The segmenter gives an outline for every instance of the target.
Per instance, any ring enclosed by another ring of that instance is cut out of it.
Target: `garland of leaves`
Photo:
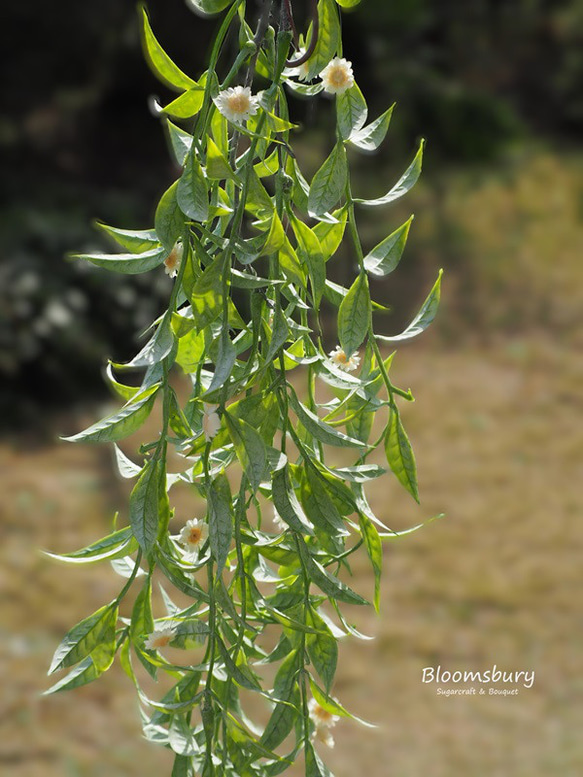
[[[121,476],[137,479],[129,500],[129,524],[79,551],[54,558],[76,563],[110,562],[127,580],[117,598],[77,624],[58,646],[49,672],[70,669],[47,693],[80,687],[106,672],[117,653],[141,700],[145,737],[175,751],[173,777],[223,775],[272,777],[285,771],[303,750],[307,777],[330,775],[313,743],[334,744],[330,730],[339,717],[354,717],[331,694],[341,636],[363,636],[345,619],[341,604],[364,605],[368,602],[344,582],[350,556],[364,545],[375,575],[374,605],[378,610],[383,540],[399,536],[376,518],[366,499],[365,483],[386,473],[366,459],[382,443],[392,472],[417,501],[416,461],[401,421],[397,398],[412,400],[411,393],[394,386],[388,374],[394,353],[383,360],[377,341],[397,342],[420,334],[433,320],[439,300],[440,277],[413,322],[395,338],[374,335],[368,275],[385,277],[397,266],[409,235],[410,219],[365,255],[358,233],[354,205],[377,208],[405,195],[421,174],[423,143],[402,178],[382,197],[368,201],[352,195],[346,148],[374,152],[387,134],[392,108],[367,125],[367,104],[341,51],[340,16],[335,0],[319,0],[305,41],[295,33],[290,0],[264,2],[255,34],[246,21],[244,0],[188,0],[198,10],[209,14],[228,9],[217,34],[207,71],[194,81],[169,58],[155,37],[144,8],[141,15],[144,48],[153,72],[179,96],[157,110],[168,129],[171,147],[182,174],[160,198],[153,229],[136,231],[99,225],[126,253],[81,255],[77,257],[117,273],[144,273],[163,266],[174,281],[167,310],[153,325],[150,339],[130,362],[108,366],[108,383],[126,401],[122,409],[67,440],[113,443]],[[336,144],[308,185],[289,142],[293,129],[284,88],[313,100],[322,90],[336,96]],[[206,501],[206,516],[183,522],[177,535],[168,493],[177,482],[186,483]],[[136,465],[115,444],[139,429],[157,402],[162,406],[162,426],[157,439],[141,447],[142,462]],[[326,267],[347,231],[358,265],[358,275],[348,290],[327,278]],[[319,313],[323,299],[337,310],[338,346],[328,355],[323,347]],[[216,73],[226,38],[233,27],[239,31],[239,54],[221,83]],[[263,727],[250,719],[241,701],[250,694],[264,697],[271,711]],[[168,689],[159,701],[148,697],[140,685],[140,667],[153,678],[166,675]],[[192,391],[182,407],[169,378],[175,364],[191,379]],[[330,445],[354,452],[352,466],[334,467],[325,455]],[[163,655],[167,647],[200,656],[199,663],[173,663]],[[142,370],[139,388],[120,382],[113,371]],[[376,413],[388,407],[388,418],[377,440],[369,442]],[[166,615],[155,617],[151,599],[154,580],[158,582]],[[184,456],[184,470],[168,473],[168,450]],[[139,582],[141,586],[128,615],[120,616],[119,606]],[[176,605],[160,581],[187,597],[187,607]],[[299,367],[307,389],[300,391],[289,375]],[[196,119],[191,133],[171,121]],[[275,664],[272,688],[261,678]],[[268,83],[261,93],[251,91],[257,79]],[[355,6],[359,0],[336,0],[340,6]],[[324,386],[329,399],[317,399]]]

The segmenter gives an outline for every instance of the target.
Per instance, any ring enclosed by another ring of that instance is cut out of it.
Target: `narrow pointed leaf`
[[[168,254],[167,250],[158,245],[141,254],[132,253],[126,254],[72,254],[70,258],[85,260],[100,268],[124,274],[137,274],[149,271],[161,265]]]
[[[434,319],[439,305],[440,298],[442,270],[440,270],[438,278],[416,317],[403,332],[395,336],[376,335],[377,339],[389,342],[393,342],[413,338],[427,329]]]
[[[298,245],[298,257],[307,267],[312,288],[313,300],[315,309],[319,309],[322,296],[325,288],[326,272],[324,257],[319,240],[314,231],[300,220],[294,216],[292,219],[292,224]]]
[[[155,213],[155,229],[160,241],[168,251],[171,251],[177,240],[183,236],[185,225],[185,217],[181,210],[177,200],[177,196],[178,182],[174,182],[162,196]]]
[[[372,311],[367,275],[361,272],[340,304],[338,315],[338,335],[341,346],[348,358],[356,351],[368,334]]]
[[[329,572],[310,554],[308,547],[304,542],[303,538],[299,538],[299,548],[310,578],[326,595],[345,603],[363,605],[367,604],[366,600]]]
[[[146,465],[130,496],[129,509],[130,524],[134,535],[145,554],[149,555],[155,544],[161,523],[166,519],[161,502],[161,487],[162,467],[160,462],[151,460]]]
[[[336,97],[336,105],[338,129],[343,140],[347,140],[352,134],[359,131],[365,123],[368,113],[366,101],[358,85],[355,82],[354,85]]]
[[[209,542],[212,554],[217,564],[217,576],[221,574],[226,562],[232,538],[233,525],[231,493],[229,483],[224,473],[218,475],[211,483],[208,496],[209,502]]]
[[[380,584],[382,569],[383,556],[381,539],[376,528],[370,519],[363,513],[359,513],[359,520],[361,532],[374,572],[375,582],[374,605],[377,612],[380,610]]]
[[[340,141],[314,176],[309,190],[308,207],[309,213],[319,217],[335,207],[345,191],[347,176],[347,165],[345,147]]]
[[[319,0],[317,8],[319,20],[319,32],[314,52],[306,64],[307,76],[307,80],[311,80],[333,59],[337,52],[340,39],[340,28],[337,10],[335,7],[334,0]]]
[[[104,232],[121,247],[135,254],[140,254],[160,246],[157,235],[154,230],[129,230],[116,228],[96,220],[94,223],[97,228]]]
[[[190,218],[196,221],[203,222],[207,220],[209,212],[209,199],[207,183],[201,166],[195,152],[192,148],[186,160],[184,171],[178,183],[177,194],[177,201],[183,213]]]
[[[129,528],[125,528],[117,531],[79,550],[66,554],[57,554],[47,551],[43,551],[45,555],[56,560],[68,563],[79,564],[95,563],[107,559],[111,559],[127,555],[137,549],[137,545]]]
[[[385,440],[385,451],[388,463],[397,478],[418,503],[419,501],[415,457],[409,440],[401,421],[399,412],[396,407],[392,405]]]
[[[158,386],[154,386],[141,399],[128,403],[119,411],[105,418],[83,431],[70,437],[61,438],[70,442],[109,442],[121,440],[133,433],[142,425],[151,412],[155,399]]]
[[[376,276],[385,276],[392,272],[397,266],[400,260],[407,241],[409,231],[413,216],[409,220],[381,242],[364,258],[364,265],[367,271]]]
[[[297,498],[289,480],[288,467],[286,466],[275,471],[272,476],[272,497],[273,503],[277,512],[281,518],[291,529],[300,534],[304,534],[313,535],[313,526],[305,514]]]
[[[256,491],[264,478],[266,472],[267,456],[266,447],[259,433],[245,420],[236,418],[226,411],[224,415],[228,431],[235,448],[238,458],[245,471],[252,489]]]
[[[394,104],[377,119],[367,126],[353,133],[349,138],[349,142],[356,147],[364,151],[371,152],[375,151],[383,141],[389,128],[394,107]]]
[[[102,607],[91,615],[84,619],[68,632],[55,652],[49,670],[49,674],[77,663],[88,656],[99,644],[103,635],[109,631],[114,630],[117,619],[118,609],[109,604]]]
[[[373,199],[363,199],[355,198],[354,201],[365,206],[370,207],[385,205],[390,203],[405,195],[416,183],[420,177],[422,166],[423,153],[425,142],[426,141],[422,140],[418,151],[413,161],[399,180],[391,190],[385,195],[379,198]]]
[[[289,400],[292,408],[307,431],[322,443],[339,447],[356,447],[361,448],[366,446],[362,442],[350,437],[324,422],[317,415],[311,411],[300,402],[291,386]]]
[[[146,10],[142,7],[142,41],[146,58],[153,72],[167,85],[178,90],[186,90],[198,84],[195,81],[182,72],[163,49],[154,35],[147,16]]]

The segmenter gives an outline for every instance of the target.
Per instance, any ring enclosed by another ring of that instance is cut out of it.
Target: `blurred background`
[[[395,334],[416,312],[441,267],[445,270],[442,307],[430,333],[400,348],[392,369],[396,383],[413,389],[417,402],[402,411],[417,455],[422,501],[418,508],[389,476],[370,491],[373,508],[396,530],[443,512],[447,517],[386,547],[382,617],[367,613],[358,623],[375,641],[343,643],[335,694],[357,714],[380,724],[376,731],[339,723],[335,751],[325,754],[338,777],[365,770],[373,777],[579,776],[583,771],[583,656],[581,640],[583,426],[581,422],[583,319],[583,5],[580,0],[368,0],[344,18],[345,48],[374,119],[394,101],[398,102],[387,141],[375,157],[352,155],[357,194],[377,196],[387,191],[409,163],[420,137],[428,138],[424,176],[411,194],[391,208],[360,214],[366,250],[416,213],[403,263],[373,294],[393,310],[377,322],[379,330]],[[115,0],[54,5],[33,1],[4,7],[0,129],[0,485],[4,496],[0,509],[0,773],[20,777],[156,775],[169,773],[170,756],[141,740],[135,693],[117,666],[98,682],[69,695],[40,699],[51,654],[67,628],[112,597],[120,584],[111,568],[63,568],[40,556],[39,547],[65,553],[106,534],[114,510],[125,505],[127,490],[116,478],[109,450],[56,443],[57,434],[74,433],[113,406],[100,377],[107,356],[123,361],[136,350],[137,334],[164,305],[169,286],[163,273],[124,278],[64,260],[65,253],[107,247],[91,226],[93,217],[121,227],[150,227],[157,198],[176,177],[161,125],[146,108],[149,95],[168,97],[142,61],[134,3]],[[181,0],[148,2],[154,32],[185,71],[200,73],[216,22],[195,17]],[[482,671],[495,664],[508,671],[536,670],[535,685],[513,697],[443,697],[421,680],[423,666]],[[294,144],[308,173],[316,169],[329,148],[334,104],[323,98],[313,104],[294,100],[292,110],[303,130]],[[353,276],[353,259],[347,251],[334,261],[338,280]],[[354,569],[358,590],[369,591],[372,582],[364,559]]]

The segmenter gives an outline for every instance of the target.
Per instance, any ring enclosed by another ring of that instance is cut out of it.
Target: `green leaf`
[[[290,704],[296,684],[296,679],[299,668],[298,651],[294,650],[285,658],[279,668],[274,681],[274,696],[287,704],[277,703],[260,740],[262,746],[271,750],[277,747],[288,735],[297,716],[297,712]]]
[[[160,241],[168,251],[171,251],[178,239],[182,237],[185,229],[185,218],[178,203],[177,198],[178,181],[175,181],[162,196],[155,213],[155,229]]]
[[[278,251],[283,247],[285,240],[285,235],[281,221],[277,213],[274,211],[271,220],[269,231],[265,242],[261,250],[261,255],[265,255],[268,256]]]
[[[358,85],[355,82],[354,85],[336,97],[336,105],[338,129],[343,140],[348,140],[352,134],[359,131],[365,123],[368,113],[366,101]]]
[[[366,337],[368,332],[371,318],[372,310],[367,277],[365,273],[361,272],[340,304],[338,315],[338,333],[340,344],[348,358],[356,351]]]
[[[171,326],[171,319],[164,318],[151,338],[136,356],[129,362],[115,365],[116,367],[121,368],[151,367],[156,365],[161,362],[170,352],[174,346],[175,338]]]
[[[360,4],[361,0],[336,0],[336,1],[341,7],[346,8],[351,8],[355,7]]]
[[[387,194],[377,199],[363,199],[355,198],[354,202],[371,207],[389,204],[390,203],[405,195],[415,184],[420,176],[422,168],[423,153],[425,142],[426,141],[422,140],[418,151],[413,161],[399,180]]]
[[[67,633],[55,652],[48,673],[51,674],[60,669],[65,668],[77,663],[91,654],[103,639],[108,637],[111,632],[115,633],[115,628],[118,615],[118,608],[109,604],[102,607],[94,613],[81,621]]]
[[[246,473],[253,491],[257,491],[266,473],[267,455],[265,443],[258,432],[244,420],[236,418],[225,411],[224,415],[229,433],[239,460]]]
[[[198,84],[195,81],[182,72],[161,47],[151,28],[145,8],[142,8],[142,42],[146,58],[152,70],[159,78],[165,84],[178,90],[186,90]]]
[[[180,167],[184,166],[186,158],[192,146],[193,140],[193,136],[167,119],[166,121],[172,150],[177,163]]]
[[[73,259],[79,259],[87,261],[100,268],[124,274],[137,274],[149,271],[157,267],[163,263],[169,252],[163,247],[158,246],[140,254],[131,253],[127,254],[73,254],[69,256]]]
[[[263,185],[254,169],[250,169],[248,173],[247,186],[247,197],[245,203],[245,208],[254,215],[260,218],[265,218],[271,215],[274,211],[274,205],[267,191]]]
[[[135,432],[144,422],[151,412],[159,385],[151,387],[145,394],[138,395],[142,397],[136,401],[132,401],[124,406],[120,411],[101,420],[78,434],[61,439],[71,442],[109,442],[121,440]]]
[[[305,750],[305,777],[334,777],[326,765],[322,761],[318,754],[315,751],[311,742],[307,742]],[[342,2],[346,2],[349,0],[342,0]]]
[[[356,147],[367,152],[373,152],[378,148],[384,139],[388,130],[391,120],[393,111],[395,106],[393,105],[377,119],[367,126],[353,133],[349,138],[349,142]]]
[[[366,600],[329,572],[311,555],[308,547],[302,537],[299,537],[299,550],[306,567],[311,580],[328,596],[346,603],[362,605],[369,604]]]
[[[291,385],[289,398],[290,404],[302,424],[307,431],[322,443],[339,447],[367,447],[361,442],[348,436],[327,424],[300,402]]]
[[[204,333],[193,330],[179,340],[176,361],[186,374],[195,373],[204,355]]]
[[[397,266],[400,260],[407,241],[409,230],[414,216],[411,216],[409,220],[381,242],[364,258],[364,265],[367,271],[376,276],[385,276],[392,272]]]
[[[318,4],[317,9],[319,20],[319,32],[314,52],[306,64],[307,74],[307,80],[312,80],[333,59],[337,52],[340,41],[340,29],[338,13],[333,0],[321,0]]]
[[[158,238],[154,230],[130,230],[115,228],[97,220],[94,223],[97,228],[104,232],[120,246],[135,254],[141,254],[159,246]]]
[[[100,666],[96,665],[90,655],[81,662],[64,677],[42,694],[47,695],[61,691],[70,690],[80,687],[93,681],[106,671],[107,668],[102,661]],[[110,650],[109,654],[111,658],[110,665],[111,665],[114,655]],[[115,641],[108,646],[115,648]]]
[[[113,533],[79,550],[66,554],[57,554],[43,550],[44,554],[56,560],[74,564],[80,564],[93,563],[107,559],[111,559],[130,554],[137,548],[137,544],[134,539],[129,528],[124,528]]]
[[[204,222],[208,219],[209,209],[209,199],[207,183],[201,166],[194,149],[192,148],[187,157],[184,170],[178,183],[177,194],[177,201],[184,214],[195,221]]]
[[[226,385],[229,379],[235,364],[237,352],[230,338],[228,328],[224,327],[221,331],[219,338],[217,355],[215,365],[215,369],[211,383],[207,390],[205,398],[208,399],[210,394]]]
[[[233,0],[187,0],[187,5],[189,5],[196,11],[198,11],[208,15],[217,14],[232,4]]]
[[[229,551],[232,537],[233,525],[231,493],[228,480],[225,474],[221,473],[211,482],[208,493],[209,507],[209,541],[212,554],[217,564],[216,576],[220,575],[225,565]]]
[[[383,553],[381,540],[378,531],[370,519],[363,513],[359,512],[359,520],[361,532],[374,572],[375,582],[374,605],[377,612],[380,610],[380,583],[382,572]]]
[[[267,365],[273,360],[280,349],[290,337],[289,329],[286,318],[280,307],[278,305],[274,311],[273,320],[272,333],[268,348],[263,359]]]
[[[198,85],[189,89],[172,101],[162,109],[163,113],[178,119],[186,119],[194,117],[201,110],[204,100],[204,89],[202,85]]]
[[[376,335],[377,339],[384,341],[391,342],[413,338],[427,329],[434,319],[439,305],[440,298],[442,270],[440,270],[438,278],[416,317],[403,332],[395,336],[390,336]]]
[[[216,180],[232,180],[238,182],[238,176],[234,173],[229,164],[226,157],[212,139],[208,136],[207,144],[206,173],[209,179]]]
[[[346,208],[343,208],[332,213],[332,216],[339,220],[336,222],[321,221],[314,225],[313,230],[319,241],[321,249],[323,253],[325,261],[328,261],[337,251],[342,241],[346,226],[348,213]]]
[[[155,460],[150,460],[145,466],[139,479],[131,493],[129,503],[129,514],[130,524],[134,535],[145,554],[149,555],[155,544],[162,524],[166,518],[163,507],[161,480],[164,473],[162,462]],[[163,495],[166,496],[165,486]]]
[[[191,303],[196,329],[200,331],[213,321],[221,312],[223,299],[222,290],[223,274],[226,270],[226,263],[224,254],[213,259],[194,284],[191,299]]]
[[[419,499],[415,457],[410,442],[402,424],[398,409],[393,404],[390,411],[389,421],[385,438],[385,451],[388,463],[399,481],[418,503]]]
[[[313,526],[305,514],[290,483],[287,463],[283,468],[277,469],[272,476],[272,498],[274,506],[282,520],[294,531],[300,534],[314,535]]]
[[[292,225],[298,245],[298,255],[300,259],[307,266],[311,284],[314,304],[314,309],[319,309],[325,285],[326,275],[325,263],[322,249],[319,240],[313,230],[292,214],[290,214]]]
[[[316,527],[333,537],[346,536],[350,534],[345,527],[341,516],[326,487],[326,482],[313,467],[306,464],[304,469],[305,473],[305,480],[302,485],[302,501],[306,508]]]
[[[345,148],[342,143],[338,142],[329,156],[314,176],[309,190],[308,209],[311,215],[320,216],[334,208],[345,191],[347,179],[347,165]]]
[[[154,621],[152,613],[151,598],[151,574],[147,575],[142,588],[135,600],[132,611],[130,626],[130,635],[134,643],[143,635],[151,633],[154,629]]]
[[[329,693],[333,682],[336,670],[338,655],[338,646],[337,641],[324,621],[317,613],[312,611],[309,616],[312,625],[318,630],[318,634],[309,634],[306,641],[308,654],[312,663],[322,680],[328,693]]]
[[[209,632],[209,628],[207,624],[202,621],[190,616],[188,619],[180,621],[173,620],[172,624],[174,628],[174,635],[170,643],[171,646],[181,649],[194,649],[204,643],[205,639]]]

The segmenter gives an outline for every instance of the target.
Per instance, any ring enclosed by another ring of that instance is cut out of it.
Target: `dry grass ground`
[[[583,654],[580,637],[583,533],[580,526],[583,503],[583,437],[581,422],[583,368],[566,346],[532,337],[506,345],[448,350],[427,341],[400,349],[392,371],[399,385],[412,386],[418,402],[402,411],[418,456],[422,504],[418,509],[390,475],[371,488],[372,507],[394,528],[403,528],[441,511],[448,517],[387,545],[381,618],[370,612],[360,616],[359,624],[377,639],[367,643],[348,641],[343,644],[335,694],[358,714],[380,725],[375,731],[342,721],[336,728],[337,747],[326,756],[337,777],[366,773],[372,777],[556,777],[574,777],[583,773]],[[73,693],[40,699],[39,694],[48,685],[45,673],[52,651],[69,626],[113,596],[119,581],[109,568],[63,568],[39,555],[38,547],[67,551],[104,534],[117,501],[124,504],[107,455],[101,449],[61,444],[28,450],[4,444],[0,449],[0,485],[3,491],[0,555],[0,772],[13,777],[146,777],[168,773],[169,755],[141,740],[133,688],[117,666],[96,683]],[[535,670],[535,685],[512,696],[443,697],[421,679],[423,667],[440,665],[445,669],[485,670],[495,664],[508,671]],[[355,565],[356,587],[365,593],[373,584],[365,559]],[[88,419],[75,419],[77,429]]]

